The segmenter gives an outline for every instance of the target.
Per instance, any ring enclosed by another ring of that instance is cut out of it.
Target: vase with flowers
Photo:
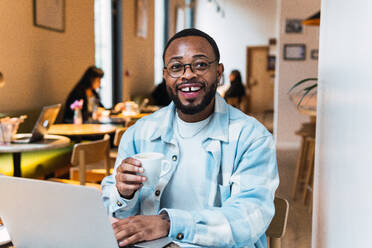
[[[73,122],[75,124],[82,124],[83,122],[82,113],[83,101],[84,103],[83,99],[79,99],[81,100],[75,100],[70,106],[70,108],[74,111]]]

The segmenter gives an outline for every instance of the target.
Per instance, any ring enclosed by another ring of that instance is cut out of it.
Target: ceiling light
[[[304,20],[302,23],[302,24],[307,25],[319,26],[320,24],[320,11],[318,11],[318,12]]]

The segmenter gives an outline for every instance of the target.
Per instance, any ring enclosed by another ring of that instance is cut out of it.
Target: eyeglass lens
[[[174,61],[169,63],[167,67],[166,66],[169,75],[173,77],[178,77],[182,76],[185,72],[186,70],[186,66],[189,66],[192,72],[198,75],[202,75],[206,73],[208,70],[211,64],[215,62],[215,61],[210,62],[207,60],[200,60],[200,59],[188,64],[184,64],[178,61]]]

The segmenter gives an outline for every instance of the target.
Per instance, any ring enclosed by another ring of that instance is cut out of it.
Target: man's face
[[[92,88],[95,90],[99,89],[101,84],[101,78],[97,78],[99,77],[95,78],[94,77],[92,84]]]
[[[192,71],[190,66],[186,66],[186,69],[184,73],[178,77],[170,76],[166,68],[163,71],[163,76],[166,80],[167,92],[175,104],[176,108],[185,114],[192,115],[196,114],[202,111],[211,104],[214,99],[218,83],[223,71],[223,65],[216,62],[210,64],[208,69],[200,75],[196,70]],[[190,64],[197,66],[199,62],[212,62],[216,60],[216,57],[212,48],[208,41],[201,37],[195,36],[188,36],[186,37],[178,38],[171,43],[165,54],[165,66],[169,69],[171,65]],[[184,70],[182,67],[181,69],[182,73]]]

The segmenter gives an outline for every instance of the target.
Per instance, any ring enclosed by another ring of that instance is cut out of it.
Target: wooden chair
[[[297,159],[296,165],[293,185],[292,190],[292,196],[294,200],[296,199],[297,191],[306,183],[308,171],[311,168],[314,154],[313,149],[312,151],[313,146],[313,142],[311,141],[315,139],[315,123],[303,123],[300,130],[296,131],[296,135],[301,136],[301,144],[299,153]]]
[[[98,182],[102,180],[105,176],[110,175],[110,163],[109,159],[110,139],[110,135],[105,135],[102,140],[94,141],[83,143],[79,143],[74,146],[71,159],[71,164],[76,167],[70,168],[70,180],[79,180],[81,185],[83,185],[87,182]],[[87,165],[99,163],[103,161],[104,169],[87,169]]]
[[[125,125],[127,128],[135,124],[138,119],[139,118],[132,118],[128,120]]]
[[[308,207],[309,212],[313,211],[312,210],[313,183],[314,173],[314,167],[315,147],[315,137],[308,137],[307,136],[306,141],[308,144],[309,149],[308,147],[309,152],[308,153],[307,162],[308,166],[305,174],[305,178],[304,187],[302,193],[302,199],[304,204],[309,206]]]
[[[124,128],[120,128],[116,129],[116,130],[113,142],[114,148],[110,149],[110,159],[116,160],[118,151],[118,149],[117,147],[119,146],[121,138],[124,133],[128,128],[129,127],[122,127]]]
[[[274,200],[275,208],[275,214],[266,232],[266,235],[268,239],[269,245],[270,248],[280,248],[281,246],[281,239],[284,235],[285,233],[288,216],[289,208],[289,204],[287,200],[282,198],[277,197],[276,196]]]
[[[70,168],[70,180],[65,179],[53,178],[49,180],[59,182],[65,183],[85,185],[87,182],[92,183],[96,183],[100,182],[103,178],[111,173],[110,168],[109,154],[110,142],[110,136],[106,134],[102,140],[86,142],[75,144],[73,150],[71,158],[71,163],[73,167]],[[88,165],[101,163],[103,162],[104,168],[92,169],[87,169]],[[97,185],[87,184],[87,186],[91,186],[96,187]]]

